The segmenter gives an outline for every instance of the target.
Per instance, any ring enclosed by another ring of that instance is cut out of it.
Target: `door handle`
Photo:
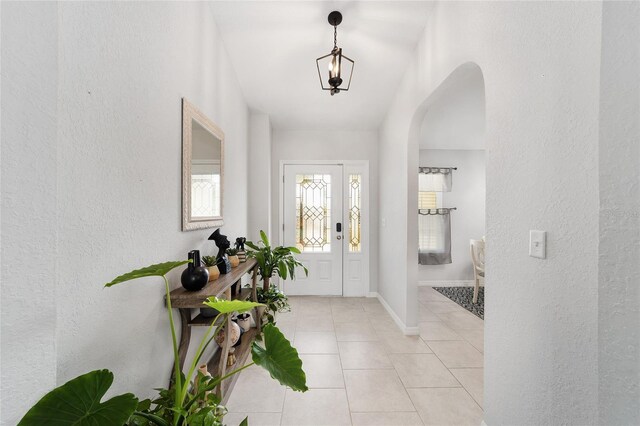
[[[336,226],[336,232],[342,232],[342,225],[341,223],[337,223]]]

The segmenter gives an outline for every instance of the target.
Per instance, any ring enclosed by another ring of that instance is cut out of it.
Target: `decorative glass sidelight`
[[[348,204],[349,208],[348,212],[349,216],[349,252],[357,253],[361,251],[361,208],[362,176],[359,174],[351,174],[349,177],[349,197]]]
[[[296,175],[296,246],[303,252],[312,252],[327,253],[331,251],[331,175],[319,174]]]

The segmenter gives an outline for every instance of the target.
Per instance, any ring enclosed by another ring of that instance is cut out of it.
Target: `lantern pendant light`
[[[332,96],[342,91],[348,91],[350,86],[354,65],[354,61],[342,54],[342,49],[337,46],[337,27],[342,21],[342,14],[337,11],[333,11],[328,16],[328,23],[334,27],[334,46],[331,52],[327,55],[321,57],[316,60],[318,72],[321,84],[322,90],[329,90]],[[345,84],[343,78],[349,76]],[[320,71],[328,69],[328,74],[325,74],[327,71]],[[326,76],[323,80],[323,74]]]

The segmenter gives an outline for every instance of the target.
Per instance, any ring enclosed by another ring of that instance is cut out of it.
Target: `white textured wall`
[[[443,207],[454,207],[458,209],[451,212],[451,241],[452,263],[443,265],[418,265],[418,278],[419,282],[440,281],[461,281],[474,279],[473,268],[470,256],[469,239],[480,239],[485,233],[485,150],[451,150],[429,149],[419,151],[420,166],[458,167],[453,173],[453,184],[452,191],[443,193]]]
[[[419,144],[420,149],[457,149],[476,150],[485,148],[485,127],[486,123],[485,108],[484,81],[481,73],[470,73],[463,78],[459,79],[440,94],[433,99],[429,106],[428,111],[421,126]]]
[[[352,131],[284,130],[274,129],[272,145],[272,236],[280,235],[278,231],[280,213],[279,186],[282,178],[280,174],[280,161],[286,160],[369,160],[370,210],[370,291],[375,292],[377,288],[378,239],[376,225],[378,221],[378,175],[379,171],[378,158],[378,136],[376,131]]]
[[[408,269],[414,268],[417,281],[417,248],[414,249],[416,256],[410,254],[409,246],[418,244],[417,229],[413,239],[408,239],[407,224],[408,212],[417,210],[417,180],[413,188],[407,187],[410,172],[416,173],[419,159],[415,157],[415,168],[407,165],[407,143],[408,131],[390,123],[391,119],[387,116],[387,123],[379,129],[379,157],[383,159],[383,165],[380,169],[379,184],[379,199],[378,210],[379,224],[378,241],[379,245],[378,258],[385,260],[378,265],[378,283],[377,292],[387,303],[405,325],[417,326],[417,306],[414,306],[414,322],[407,321],[408,294]],[[409,108],[398,111],[397,116],[409,116],[414,113]],[[413,157],[419,150],[416,144]],[[411,198],[416,201],[410,206]],[[407,265],[406,269],[397,265]],[[417,305],[417,294],[415,294],[416,304]]]
[[[598,270],[599,287],[598,294],[599,315],[598,322],[599,348],[599,423],[603,425],[640,425],[640,128],[640,2],[605,2],[603,8],[602,55],[600,97],[599,190],[600,200],[600,240]]]
[[[272,225],[271,168],[272,130],[269,116],[263,113],[251,112],[249,130],[249,137],[248,168],[246,172],[249,181],[248,196],[249,194],[248,229],[247,238],[252,241],[256,241],[260,238],[259,231],[263,230],[267,233],[271,232]]]
[[[415,204],[404,194],[398,197],[398,190],[416,191],[417,135],[412,126],[423,118],[413,116],[435,90],[457,67],[470,61],[478,64],[484,76],[486,97],[487,197],[487,276],[485,332],[485,422],[490,425],[515,424],[588,424],[597,422],[597,349],[598,178],[597,174],[601,3],[527,2],[438,2],[384,123],[381,128],[380,155],[389,166],[381,169],[380,217],[388,224],[380,230],[381,264],[379,291],[408,326],[416,324],[415,281],[417,266],[411,248],[417,222],[412,214]],[[545,261],[528,257],[528,229],[548,230],[548,256]],[[396,266],[407,262],[406,278]],[[389,223],[401,225],[399,234]],[[397,252],[410,241],[406,253]],[[399,207],[387,200],[400,200]]]
[[[57,110],[56,90],[57,68],[57,4],[1,2],[1,56],[2,60],[1,103],[2,140],[1,185],[1,328],[0,423],[14,426],[25,409],[56,383],[56,345],[55,340],[56,318],[56,267],[58,250],[56,222],[57,208],[56,186],[57,160],[56,132]]]
[[[112,2],[85,3],[3,6],[3,60],[5,38],[23,36],[35,43],[23,49],[21,66],[33,75],[34,100],[22,93],[6,100],[24,116],[15,131],[16,156],[2,158],[15,164],[13,172],[3,166],[3,186],[5,174],[32,180],[15,198],[21,205],[14,218],[15,226],[5,228],[3,215],[3,271],[22,271],[15,285],[36,300],[21,309],[22,342],[12,341],[2,350],[14,356],[3,365],[3,371],[14,371],[23,378],[14,382],[3,382],[3,420],[10,425],[41,395],[41,391],[92,369],[108,368],[115,372],[114,392],[132,391],[143,398],[154,394],[153,388],[167,385],[172,361],[170,339],[161,279],[151,278],[103,290],[103,284],[123,272],[159,261],[185,259],[189,250],[198,247],[205,254],[214,253],[213,243],[205,241],[211,230],[181,233],[181,98],[185,96],[225,131],[225,233],[232,238],[247,233],[247,177],[248,111],[207,3]],[[41,11],[30,23],[16,13],[5,13],[14,7],[24,14],[32,7]],[[17,160],[22,155],[26,166],[43,174],[26,175]],[[33,272],[24,269],[26,255],[36,266]],[[52,363],[53,335],[56,339],[57,365]],[[57,90],[57,131],[54,123],[56,105],[51,106]],[[172,283],[179,286],[178,274],[173,274]],[[11,250],[11,257],[4,258],[5,250]],[[42,213],[29,213],[37,206]],[[37,20],[46,9],[51,12]],[[28,110],[35,116],[24,118]]]

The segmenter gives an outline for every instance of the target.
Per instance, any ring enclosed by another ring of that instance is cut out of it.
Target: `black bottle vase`
[[[208,283],[209,275],[208,269],[201,265],[199,250],[193,250],[188,253],[188,257],[192,262],[188,264],[188,267],[183,272],[181,276],[181,283],[184,288],[189,291],[196,291],[200,290]]]

